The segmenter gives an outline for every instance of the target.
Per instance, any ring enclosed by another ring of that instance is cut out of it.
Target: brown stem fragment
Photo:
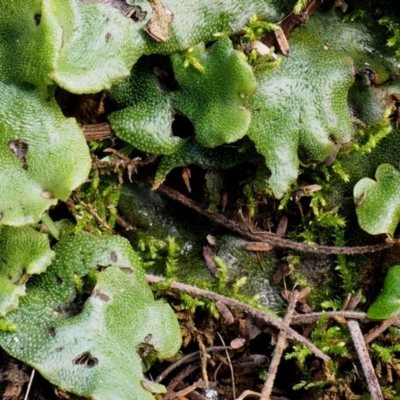
[[[196,351],[191,353],[190,353],[182,357],[178,360],[165,369],[155,380],[156,383],[159,383],[164,379],[174,370],[180,366],[189,363],[193,362],[194,360],[198,360],[200,356],[200,351]],[[232,348],[229,346],[213,346],[206,348],[206,352],[209,353],[219,351],[231,350]]]
[[[360,254],[378,252],[384,250],[393,246],[393,243],[384,243],[368,246],[346,247],[342,247],[318,245],[311,245],[297,242],[287,239],[279,237],[267,232],[257,231],[251,231],[248,227],[241,223],[230,220],[221,214],[217,213],[211,213],[203,209],[199,204],[175,190],[161,184],[158,188],[160,192],[188,207],[211,220],[215,223],[224,227],[254,242],[262,242],[270,244],[277,247],[304,252],[322,254]]]
[[[389,327],[399,320],[400,316],[400,313],[397,313],[397,314],[388,319],[384,321],[379,325],[370,330],[365,336],[364,334],[364,340],[366,344],[370,343],[372,341],[381,334]]]
[[[249,390],[247,390],[241,394],[236,400],[244,400],[245,398],[250,396],[255,397],[261,398],[263,394]]]
[[[273,385],[281,359],[284,350],[287,344],[286,337],[286,331],[281,330],[279,334],[277,342],[274,350],[274,354],[268,371],[268,377],[264,385],[262,392],[262,400],[269,400],[272,392]],[[290,297],[290,300],[287,312],[284,318],[283,323],[289,326],[294,312],[296,304],[299,298],[300,293],[296,289]]]
[[[188,366],[176,376],[174,378],[170,383],[168,386],[166,396],[165,394],[164,400],[169,400],[174,397],[175,393],[174,390],[183,380],[186,377],[199,368],[201,367],[199,366],[201,365],[192,363]]]
[[[349,320],[347,323],[356,350],[364,373],[368,386],[372,399],[373,400],[382,400],[384,399],[381,391],[380,386],[371,361],[360,327],[357,321],[353,320]]]
[[[172,396],[168,397],[168,400],[182,399],[183,397],[191,393],[198,388],[204,388],[204,383],[202,380],[198,380],[198,381],[191,385],[183,389],[178,392],[174,393]]]
[[[110,139],[114,137],[109,124],[107,123],[99,123],[95,124],[91,124],[83,125],[81,128],[83,131],[85,135],[86,140],[101,140]]]
[[[327,312],[315,312],[304,314],[300,314],[293,317],[291,323],[293,325],[305,324],[309,324],[318,321],[323,315],[329,318],[340,317],[348,319],[360,320],[361,321],[366,320],[366,313],[361,312],[347,311],[331,311]]]

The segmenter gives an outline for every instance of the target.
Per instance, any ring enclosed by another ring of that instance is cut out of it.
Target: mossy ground
[[[365,311],[377,295],[387,269],[400,260],[398,245],[382,252],[370,253],[368,248],[356,255],[335,254],[335,247],[369,246],[384,241],[384,237],[368,235],[358,223],[352,187],[362,178],[373,178],[379,165],[385,163],[399,168],[399,141],[398,66],[381,39],[382,24],[387,27],[397,20],[396,12],[386,2],[387,14],[374,37],[368,33],[386,11],[369,1],[360,6],[374,15],[375,21],[360,12],[357,2],[353,2],[345,22],[336,11],[324,9],[294,34],[292,58],[275,64],[269,59],[255,62],[267,75],[258,75],[259,90],[254,98],[249,100],[252,121],[250,138],[212,149],[204,148],[194,141],[195,121],[189,122],[190,112],[176,118],[166,133],[173,142],[188,141],[174,154],[161,160],[146,154],[153,149],[146,146],[138,150],[116,138],[95,142],[90,145],[94,169],[88,179],[67,202],[51,210],[51,216],[70,231],[86,230],[98,234],[115,234],[127,237],[140,257],[147,271],[255,305],[283,317],[293,289],[306,293],[296,307],[299,315],[309,312],[344,308],[347,295],[360,296],[357,310]],[[183,367],[171,373],[164,383],[177,383],[175,391],[188,387],[201,378],[218,388],[221,398],[233,399],[232,386],[239,393],[249,388],[260,393],[275,346],[278,331],[237,309],[228,310],[208,300],[173,291],[166,285],[154,286],[154,293],[171,304],[180,323],[183,338],[182,355],[201,349],[212,354],[206,366],[196,359],[190,363],[192,371],[183,376]],[[323,363],[306,348],[291,342],[281,361],[271,399],[328,399],[363,400],[369,397],[362,375],[353,367],[359,364],[344,320],[325,320],[323,316],[318,323],[307,323],[296,329],[334,359],[331,363]],[[400,398],[399,330],[393,326],[390,331],[378,337],[369,349],[386,399]],[[65,115],[75,117],[81,123],[104,122],[116,106],[103,92],[91,103],[87,97],[58,92],[58,102]],[[31,370],[1,354],[4,360],[0,377],[3,398],[24,398]],[[157,66],[163,57],[150,57],[151,86],[158,100],[164,96],[158,85],[168,92],[175,92],[179,84],[174,80],[172,64]],[[265,252],[247,250],[245,239],[232,226],[239,227],[250,234],[257,230],[275,238],[276,245]],[[55,395],[52,386],[36,376],[30,399],[75,398],[60,391]],[[151,181],[155,174],[158,186],[171,169],[165,184],[180,192],[186,207],[151,189]],[[222,353],[212,353],[210,348],[240,338],[245,338],[245,345],[231,353],[231,361]],[[229,52],[240,58],[234,46],[241,50],[246,46],[235,37],[232,43],[223,38]],[[147,376],[157,377],[174,359],[151,367]],[[216,39],[208,33],[198,38],[198,26],[188,42]],[[168,46],[152,43],[162,54],[169,53]],[[170,124],[171,103],[163,101]],[[219,225],[205,217],[207,213],[219,217]],[[331,252],[318,253],[318,246],[330,246]],[[282,159],[277,157],[290,147],[289,156]],[[228,368],[231,363],[235,372],[235,384]],[[241,99],[240,107],[248,107],[246,96]],[[392,41],[395,45],[399,31],[394,29]],[[366,322],[362,327],[365,332],[374,325]],[[281,236],[285,237],[285,246],[279,246]],[[179,50],[176,36],[171,43]],[[262,129],[269,127],[269,140]],[[289,242],[297,245],[296,249],[286,246]],[[207,48],[201,44],[201,55]],[[286,166],[290,160],[290,175]],[[309,63],[314,57],[318,63]]]

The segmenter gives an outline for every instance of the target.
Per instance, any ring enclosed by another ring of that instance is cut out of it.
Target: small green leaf
[[[384,284],[382,291],[377,298],[369,308],[367,313],[367,317],[371,319],[375,319],[379,320],[383,319],[387,319],[395,315],[400,312],[400,265],[397,265],[390,268],[387,274],[385,279]]]
[[[175,316],[169,305],[154,299],[141,268],[139,260],[127,240],[120,237],[96,237],[90,234],[80,234],[63,239],[55,246],[56,258],[44,273],[28,282],[26,296],[20,299],[20,307],[7,315],[9,321],[18,327],[17,332],[0,332],[0,344],[10,354],[35,368],[50,381],[66,391],[97,400],[150,400],[154,398],[144,387],[143,363],[148,359],[172,357],[179,349],[181,344],[180,329]],[[77,277],[82,279],[82,294],[76,290],[75,282]],[[93,270],[97,271],[96,276],[97,282],[92,282]]]
[[[247,107],[247,99],[255,91],[256,81],[250,66],[243,60],[239,52],[233,49],[231,41],[227,38],[222,38],[206,50],[204,43],[197,45],[192,50],[185,53],[176,53],[171,56],[175,76],[180,86],[179,90],[173,93],[175,107],[189,118],[195,127],[196,140],[202,145],[208,147],[215,147],[224,143],[232,143],[243,137],[246,133],[250,124],[251,114]]]
[[[47,235],[39,233],[30,227],[2,227],[0,230],[0,316],[5,316],[9,311],[18,308],[19,297],[25,295],[25,284],[32,274],[41,274],[51,262],[55,254],[50,248],[48,237]]]
[[[112,128],[116,135],[125,141],[131,144],[140,150],[156,154],[171,154],[178,150],[186,141],[172,135],[171,126],[173,120],[171,100],[169,96],[163,94],[156,77],[149,64],[146,60],[140,60],[134,67],[130,77],[119,85],[112,89],[109,93],[110,100],[117,104],[127,108],[111,113],[108,117]]]
[[[84,182],[89,172],[91,161],[85,138],[76,121],[71,118],[65,118],[53,97],[45,98],[41,92],[31,87],[18,87],[0,82],[0,89],[2,94],[0,98],[0,224],[19,226],[36,222],[40,219],[43,212],[60,199],[65,201],[69,196],[72,190]]]
[[[400,220],[400,173],[391,164],[381,164],[376,171],[376,181],[369,178],[363,178],[354,186],[354,200],[357,206],[356,211],[361,228],[369,233],[374,235],[387,233],[393,236],[395,230]]]

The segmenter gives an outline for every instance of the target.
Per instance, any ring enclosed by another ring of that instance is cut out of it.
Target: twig
[[[206,390],[207,389],[209,389],[209,383],[207,371],[207,360],[208,362],[206,348],[203,341],[202,337],[196,332],[196,339],[199,346],[200,352],[201,372],[204,382]]]
[[[361,330],[357,321],[353,320],[349,320],[347,323],[353,342],[359,358],[368,386],[372,399],[373,400],[382,400],[384,399],[381,391],[380,386],[371,361]]]
[[[400,314],[400,313],[397,313],[397,314],[390,318],[384,321],[379,325],[370,330],[365,336],[364,334],[364,340],[366,344],[370,343],[372,341],[382,333],[389,327],[399,320]]]
[[[309,341],[297,332],[276,318],[256,308],[231,298],[209,291],[178,282],[172,282],[169,288],[187,293],[194,297],[200,297],[207,298],[214,301],[220,301],[229,306],[235,307],[245,312],[265,321],[276,328],[285,331],[288,337],[302,344],[310,349],[318,357],[326,361],[330,360],[330,357],[325,354]],[[146,275],[147,282],[151,284],[157,283],[165,281],[165,278],[147,274]]]
[[[356,293],[355,295],[349,294],[344,305],[342,309],[344,311],[353,311],[354,309],[359,303],[362,297],[361,292]]]
[[[167,399],[173,400],[176,399],[180,399],[184,396],[193,392],[195,389],[204,387],[204,383],[202,380],[198,380],[198,381],[182,390],[178,392],[174,393],[175,394]]]
[[[249,396],[252,396],[261,398],[263,394],[249,390],[247,390],[243,392],[236,400],[242,400]]]
[[[217,213],[211,213],[204,209],[197,203],[191,199],[183,195],[179,192],[161,184],[158,188],[160,192],[177,201],[194,210],[200,214],[208,218],[215,223],[220,225],[247,238],[252,241],[268,243],[278,247],[304,252],[322,254],[358,254],[378,252],[392,247],[394,243],[382,243],[374,245],[365,246],[345,247],[318,245],[312,245],[303,243],[295,242],[291,240],[279,237],[266,232],[251,232],[248,227],[241,223],[235,222],[230,220],[221,214]]]
[[[34,378],[35,374],[35,369],[32,369],[31,375],[30,378],[26,392],[24,399],[24,400],[28,400],[29,395]]]
[[[197,391],[195,389],[194,391],[190,393],[190,396],[188,400],[210,400],[210,398],[209,397],[205,397]],[[204,391],[202,392],[207,394],[210,391],[206,390],[202,390]],[[181,398],[177,400],[183,400],[187,398],[185,398]],[[183,384],[182,384],[180,385],[185,385]]]
[[[166,400],[170,400],[172,396],[173,398],[175,393],[174,391],[175,387],[177,387],[182,380],[193,372],[197,369],[200,368],[200,364],[191,364],[187,367],[176,376],[174,378],[170,383],[167,388],[167,392],[164,398]]]
[[[277,342],[275,346],[274,353],[268,372],[268,377],[264,385],[262,392],[262,399],[266,400],[270,400],[270,396],[272,392],[273,384],[274,383],[283,352],[287,344],[286,337],[286,331],[281,330],[279,334]],[[290,297],[288,309],[283,321],[283,323],[289,326],[294,312],[296,304],[299,298],[300,293],[296,289]]]
[[[182,365],[193,361],[199,358],[200,352],[201,351],[197,351],[190,353],[182,357],[178,360],[165,369],[155,380],[156,383],[159,383],[168,376],[171,372],[177,368]],[[229,346],[213,346],[206,348],[206,353],[222,351],[233,349]]]
[[[363,321],[366,320],[366,313],[361,312],[347,311],[331,311],[327,312],[316,312],[304,314],[293,316],[291,323],[291,325],[309,324],[318,321],[323,316],[328,318],[341,317],[347,319],[351,319]]]
[[[226,350],[226,354],[228,361],[231,374],[232,384],[232,393],[234,398],[236,398],[236,394],[235,381],[233,368],[230,356],[228,350]],[[223,345],[225,345],[225,343],[222,337],[218,331],[217,334],[219,337]]]

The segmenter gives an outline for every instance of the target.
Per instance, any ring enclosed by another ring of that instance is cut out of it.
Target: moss
[[[187,210],[185,214],[186,218],[182,218],[182,209],[172,202],[138,184],[124,186],[120,199],[119,208],[122,214],[133,224],[137,226],[137,230],[128,233],[128,237],[134,247],[148,265],[147,270],[161,275],[165,274],[167,252],[165,238],[171,234],[181,250],[175,276],[178,280],[209,289],[216,290],[218,281],[212,272],[208,270],[203,254],[203,247],[207,245],[206,236],[213,235],[216,239],[216,246],[212,250],[215,255],[219,256],[227,267],[227,274],[223,289],[223,294],[230,296],[236,282],[245,276],[253,277],[239,290],[243,299],[249,299],[258,294],[260,304],[275,311],[280,311],[283,305],[279,295],[279,288],[272,288],[269,283],[269,278],[275,271],[277,259],[273,253],[267,253],[262,256],[262,267],[256,254],[245,249],[243,240],[225,233],[203,218]],[[143,248],[138,248],[138,241],[143,244]],[[150,252],[152,245],[154,250]]]

